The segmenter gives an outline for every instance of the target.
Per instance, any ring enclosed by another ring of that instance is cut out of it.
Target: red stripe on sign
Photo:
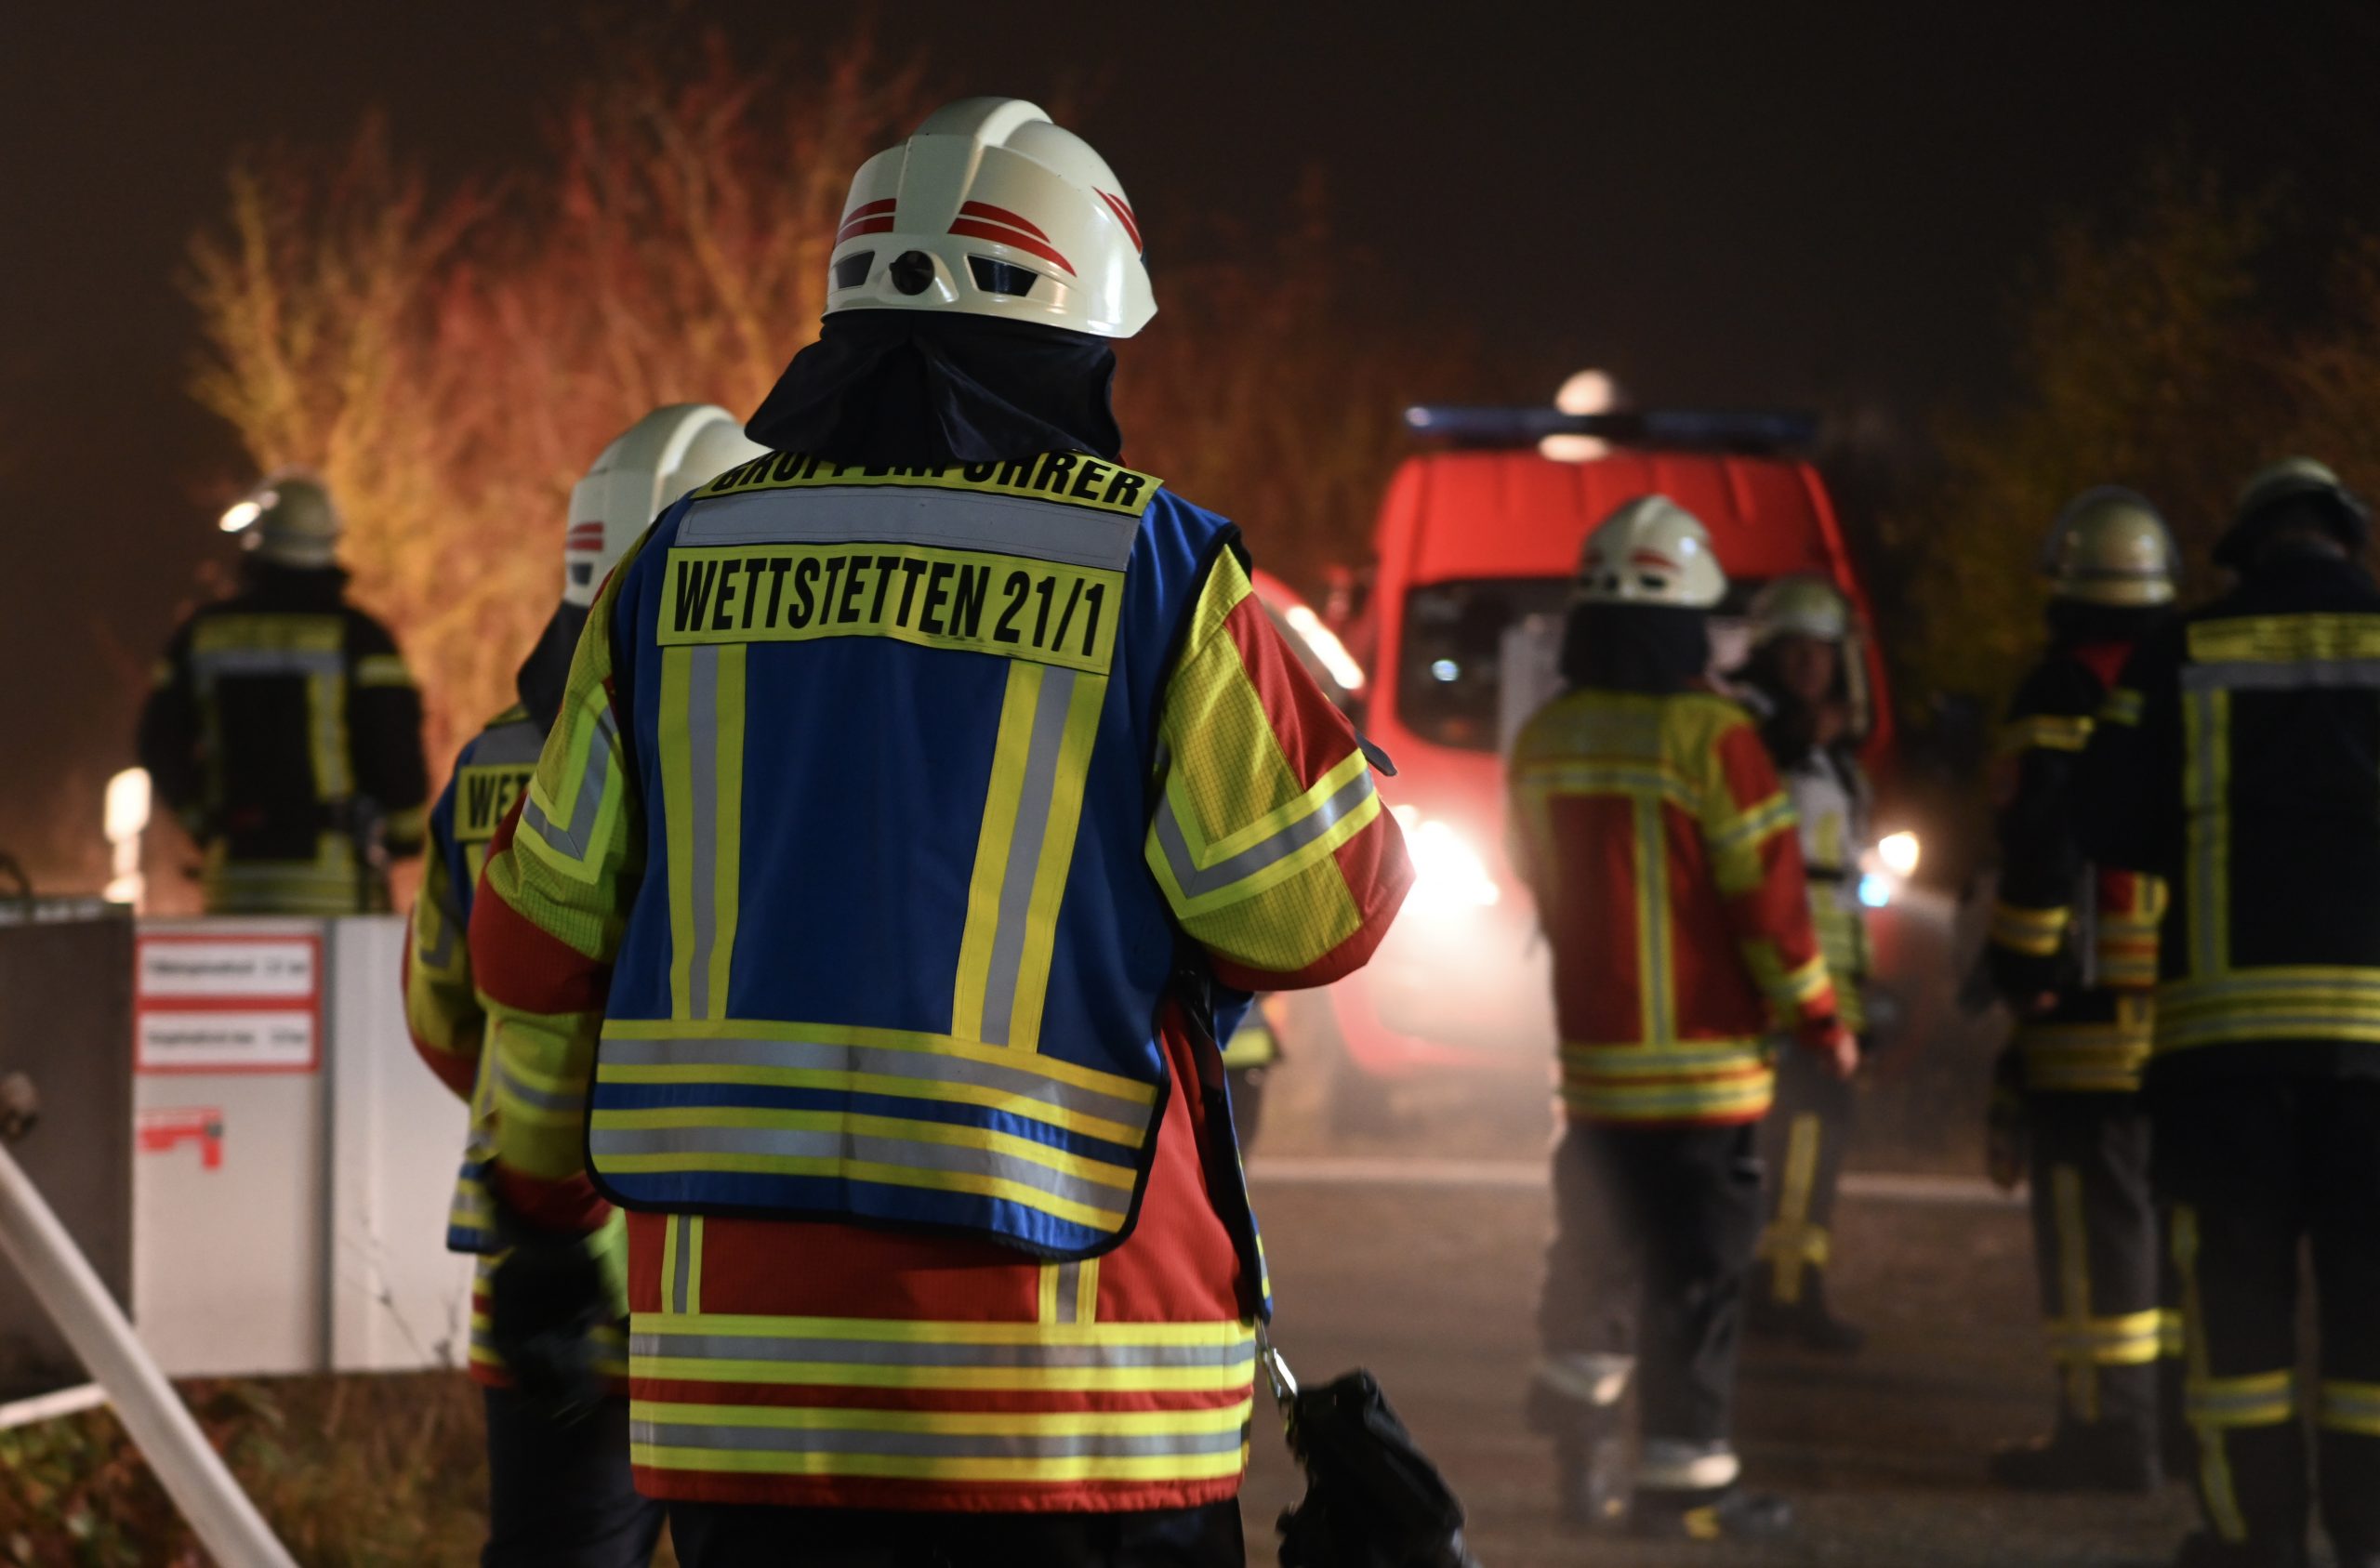
[[[1133,214],[1128,204],[1116,195],[1102,191],[1097,193],[1115,213],[1125,228],[1137,252],[1144,251],[1144,245]]]
[[[1046,241],[1050,236],[1029,220],[1007,209],[981,202],[968,201],[959,210],[959,216],[981,217],[1019,229],[1036,237]]]
[[[955,220],[948,231],[952,235],[983,239],[1022,250],[1049,261],[1062,269],[1069,275],[1075,275],[1075,270],[1063,255],[1048,244],[1016,230],[995,226],[976,219],[962,217]]]
[[[839,245],[852,238],[871,233],[889,231],[894,227],[894,219],[888,216],[855,219],[845,224],[839,231],[835,243]]]

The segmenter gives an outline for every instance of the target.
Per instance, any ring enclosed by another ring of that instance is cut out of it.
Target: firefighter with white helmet
[[[1844,1025],[1868,1043],[1865,990],[1873,970],[1864,912],[1858,894],[1860,861],[1869,840],[1873,794],[1859,758],[1861,685],[1849,602],[1831,581],[1817,575],[1791,575],[1765,584],[1750,605],[1754,651],[1739,682],[1797,815],[1816,924]],[[1833,1246],[1831,1217],[1854,1110],[1850,1086],[1799,1053],[1783,1052],[1778,1061],[1778,1103],[1763,1125],[1762,1157],[1770,1186],[1768,1221],[1760,1241],[1749,1324],[1756,1331],[1837,1353],[1855,1352],[1865,1340],[1861,1331],[1832,1315],[1825,1289]]]
[[[858,172],[834,243],[826,320],[747,427],[770,450],[668,507],[599,592],[526,804],[494,840],[469,939],[498,1068],[492,1192],[509,1224],[559,1255],[626,1207],[635,1481],[668,1504],[672,1544],[687,1568],[758,1563],[1011,1562],[1088,1568],[1243,1563],[1238,1502],[1265,1294],[1216,1050],[1252,992],[1323,984],[1361,966],[1385,933],[1412,873],[1361,745],[1254,599],[1238,529],[1118,462],[1113,349],[1152,315],[1138,217],[1106,163],[1030,103],[977,98],[949,106]]]
[[[2139,1089],[2151,1046],[2152,1002],[2165,885],[2134,871],[2093,863],[2081,848],[2076,771],[2121,671],[2139,642],[2172,615],[2178,557],[2162,515],[2131,489],[2102,485],[2081,493],[2054,520],[2040,562],[2049,584],[2049,648],[2018,687],[2003,734],[1996,774],[2000,874],[1986,954],[1991,978],[2018,1021],[1993,1097],[1994,1178],[2009,1187],[2029,1177],[2040,1293],[2059,1399],[2050,1436],[1995,1455],[1990,1472],[1999,1483],[2029,1490],[2151,1490],[2178,1445],[2179,1324],[2162,1305],[2160,1225],[2150,1178],[2150,1117]]]
[[[186,619],[161,657],[139,728],[138,752],[161,797],[177,812],[200,850],[204,904],[211,914],[331,916],[385,907],[388,860],[420,853],[428,784],[421,740],[421,703],[412,677],[386,626],[346,600],[347,573],[336,564],[343,520],[322,481],[299,470],[271,474],[222,515],[221,528],[239,536],[244,553],[239,591]]]
[[[490,1478],[490,1535],[481,1561],[488,1568],[641,1568],[650,1561],[662,1522],[660,1507],[637,1496],[629,1469],[623,1298],[615,1278],[625,1230],[618,1219],[565,1248],[508,1254],[485,1179],[496,1139],[496,1053],[485,1049],[486,1020],[476,994],[465,933],[491,838],[525,787],[562,705],[571,658],[602,581],[654,518],[681,494],[762,453],[724,408],[689,403],[656,408],[607,445],[572,492],[563,543],[561,603],[516,679],[520,701],[492,719],[458,756],[454,775],[430,816],[430,859],[412,917],[404,982],[408,1028],[423,1060],[470,1108],[471,1125],[450,1212],[449,1249],[476,1255],[469,1367],[484,1390]]]
[[[1793,811],[1750,715],[1711,681],[1708,618],[1727,586],[1706,527],[1670,498],[1651,494],[1621,506],[1585,542],[1560,663],[1568,690],[1527,721],[1511,758],[1510,846],[1553,951],[1566,1133],[1554,1160],[1557,1223],[1540,1315],[1543,1355],[1529,1401],[1532,1422],[1555,1439],[1562,1509],[1574,1522],[1694,1538],[1774,1535],[1791,1522],[1782,1500],[1743,1490],[1729,1427],[1739,1330],[1761,1211],[1753,1138],[1775,1090],[1767,1038],[1781,1027],[1828,1072],[1847,1078],[1858,1061],[1816,933]],[[1637,1384],[1642,1437],[1632,1479],[1619,1421],[1632,1381]]]

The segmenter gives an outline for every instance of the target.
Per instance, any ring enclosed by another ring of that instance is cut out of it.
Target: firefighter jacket
[[[488,1306],[495,1267],[503,1250],[487,1179],[496,1151],[496,1056],[483,1050],[485,1021],[473,983],[467,940],[469,913],[495,829],[524,792],[547,733],[524,705],[516,705],[490,721],[459,753],[453,776],[430,814],[428,863],[411,920],[403,978],[407,1023],[416,1049],[431,1070],[469,1106],[469,1128],[449,1211],[447,1247],[475,1257],[469,1348],[469,1370],[483,1383],[503,1383],[505,1368],[491,1341]],[[624,1381],[626,1341],[617,1327],[595,1330],[599,1365]]]
[[[1511,762],[1510,850],[1514,864],[1531,889],[1554,955],[1564,1108],[1572,1123],[1721,1125],[1758,1121],[1773,1099],[1774,1073],[1763,1038],[1776,1029],[1820,1022],[1835,1014],[1836,997],[1815,929],[1793,808],[1746,711],[1706,688],[1664,694],[1586,688],[1557,697],[1523,726]]]
[[[1234,1496],[1244,1466],[1263,1279],[1202,993],[1320,984],[1359,967],[1382,936],[1411,875],[1355,733],[1297,664],[1254,598],[1232,526],[1113,464],[1062,452],[1018,461],[897,470],[774,454],[725,474],[668,510],[599,597],[560,718],[518,815],[498,832],[470,938],[497,1067],[497,1180],[508,1206],[549,1224],[586,1224],[597,1192],[628,1209],[632,1456],[648,1495],[792,1506],[1102,1510],[1191,1506]]]
[[[2172,889],[2160,937],[2151,1080],[2199,1074],[2380,1075],[2380,591],[2359,564],[2294,555],[2257,568],[2227,595],[2143,640],[2111,695],[2084,760],[2082,850],[2096,861],[2163,876]]]
[[[428,790],[418,692],[387,629],[343,600],[344,573],[256,563],[238,595],[198,611],[178,629],[160,660],[139,726],[139,753],[163,800],[178,814],[201,850],[205,904],[209,913],[337,916],[373,907],[378,879],[369,851],[408,856],[420,850]]]
[[[2020,1023],[2015,1041],[2019,1083],[2027,1092],[2125,1093],[2137,1089],[2149,1051],[2159,925],[2166,903],[2164,883],[2140,872],[2089,863],[2078,841],[2076,774],[2111,684],[2132,650],[2128,642],[2093,641],[2055,647],[2020,684],[2001,739],[1997,764],[1999,886],[1988,938],[1987,959],[1995,986],[2021,1008],[2037,995],[2055,994],[2056,1007]]]

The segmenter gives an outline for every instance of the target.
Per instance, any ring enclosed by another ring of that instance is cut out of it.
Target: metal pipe
[[[107,1395],[133,1440],[207,1551],[225,1568],[296,1568],[294,1562],[134,1335],[130,1325],[33,1183],[5,1148],[0,1148],[0,1247]]]

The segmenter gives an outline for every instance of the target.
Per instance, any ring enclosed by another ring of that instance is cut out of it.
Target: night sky
[[[2056,221],[2119,202],[2158,150],[2183,146],[2249,182],[2286,175],[2304,203],[2358,203],[2380,227],[2372,84],[2380,78],[2380,28],[2364,7],[2119,5],[1222,6],[910,4],[874,9],[884,38],[917,41],[959,90],[1089,99],[1080,129],[1119,171],[1161,257],[1170,212],[1238,211],[1261,233],[1308,165],[1327,169],[1340,230],[1405,283],[1410,330],[1472,333],[1509,397],[1540,402],[1569,368],[1605,365],[1638,398],[1869,411],[1913,432],[1945,402],[1988,402],[2006,363],[2012,296]],[[96,832],[98,785],[128,758],[140,675],[205,560],[229,561],[211,505],[245,475],[231,436],[183,395],[196,331],[174,282],[189,235],[220,209],[225,165],[243,145],[342,145],[367,109],[386,111],[397,143],[445,176],[513,165],[600,47],[572,7],[515,0],[328,6],[307,0],[218,0],[203,5],[0,6],[0,484],[11,545],[0,600],[0,846],[51,863],[60,835]],[[847,26],[856,8],[721,1],[676,7],[689,31],[713,23],[765,50]]]

